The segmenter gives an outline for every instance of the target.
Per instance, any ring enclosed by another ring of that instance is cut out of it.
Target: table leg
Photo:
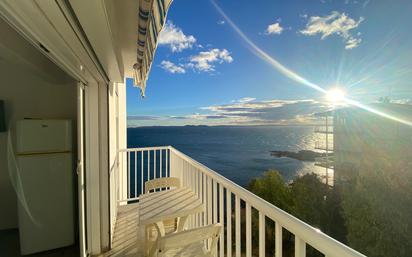
[[[160,236],[164,236],[165,234],[165,230],[164,225],[162,221],[158,222],[155,223],[157,230],[158,234],[160,234]]]
[[[184,217],[180,217],[178,220],[177,232],[179,232],[183,231],[185,223],[188,217],[189,216],[182,216]]]
[[[137,245],[137,249],[138,255],[142,256],[146,256],[147,251],[146,250],[146,246],[147,242],[146,241],[146,226],[142,225],[140,225],[137,232],[137,236],[138,240]]]

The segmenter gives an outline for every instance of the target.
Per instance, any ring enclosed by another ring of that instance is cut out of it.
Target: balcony
[[[303,222],[266,201],[170,146],[160,147],[141,148],[120,150],[117,159],[117,164],[111,169],[110,176],[111,194],[112,250],[104,256],[142,256],[142,249],[138,249],[143,239],[137,237],[139,196],[144,190],[144,182],[153,178],[166,177],[176,177],[180,179],[183,186],[191,189],[203,203],[205,207],[205,212],[190,216],[185,224],[187,229],[194,228],[218,222],[225,226],[219,241],[216,256],[248,256],[265,256],[267,249],[265,245],[268,241],[266,235],[269,223],[274,224],[275,256],[279,257],[283,256],[282,245],[282,234],[288,231],[293,235],[294,247],[294,257],[306,257],[307,246],[311,246],[327,257],[359,257],[363,255],[326,235],[319,230]],[[254,236],[252,241],[252,231]]]

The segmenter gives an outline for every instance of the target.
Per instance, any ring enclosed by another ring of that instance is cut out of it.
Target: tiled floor
[[[17,229],[11,229],[9,230],[0,230],[0,257],[20,257],[19,233]],[[25,257],[79,257],[79,248],[75,245],[67,247],[29,255],[25,255]]]
[[[137,237],[138,233],[138,203],[123,206],[119,206],[113,240],[113,249],[102,256],[107,257],[140,257],[142,252],[138,250],[141,243]]]

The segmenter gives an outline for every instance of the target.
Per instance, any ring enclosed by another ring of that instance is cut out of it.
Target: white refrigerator
[[[19,230],[21,254],[24,255],[54,249],[74,244],[74,218],[73,157],[72,122],[68,120],[22,120],[17,122],[16,145],[19,178],[20,182],[17,186],[19,195],[18,212]]]

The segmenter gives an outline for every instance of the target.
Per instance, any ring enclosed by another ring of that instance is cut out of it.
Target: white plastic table
[[[191,189],[184,187],[179,188],[150,193],[141,195],[139,199],[139,235],[145,237],[145,227],[148,225],[155,224],[161,231],[163,228],[163,221],[177,218],[181,218],[179,220],[177,231],[182,231],[186,220],[189,215],[204,212],[204,205],[194,192]]]

